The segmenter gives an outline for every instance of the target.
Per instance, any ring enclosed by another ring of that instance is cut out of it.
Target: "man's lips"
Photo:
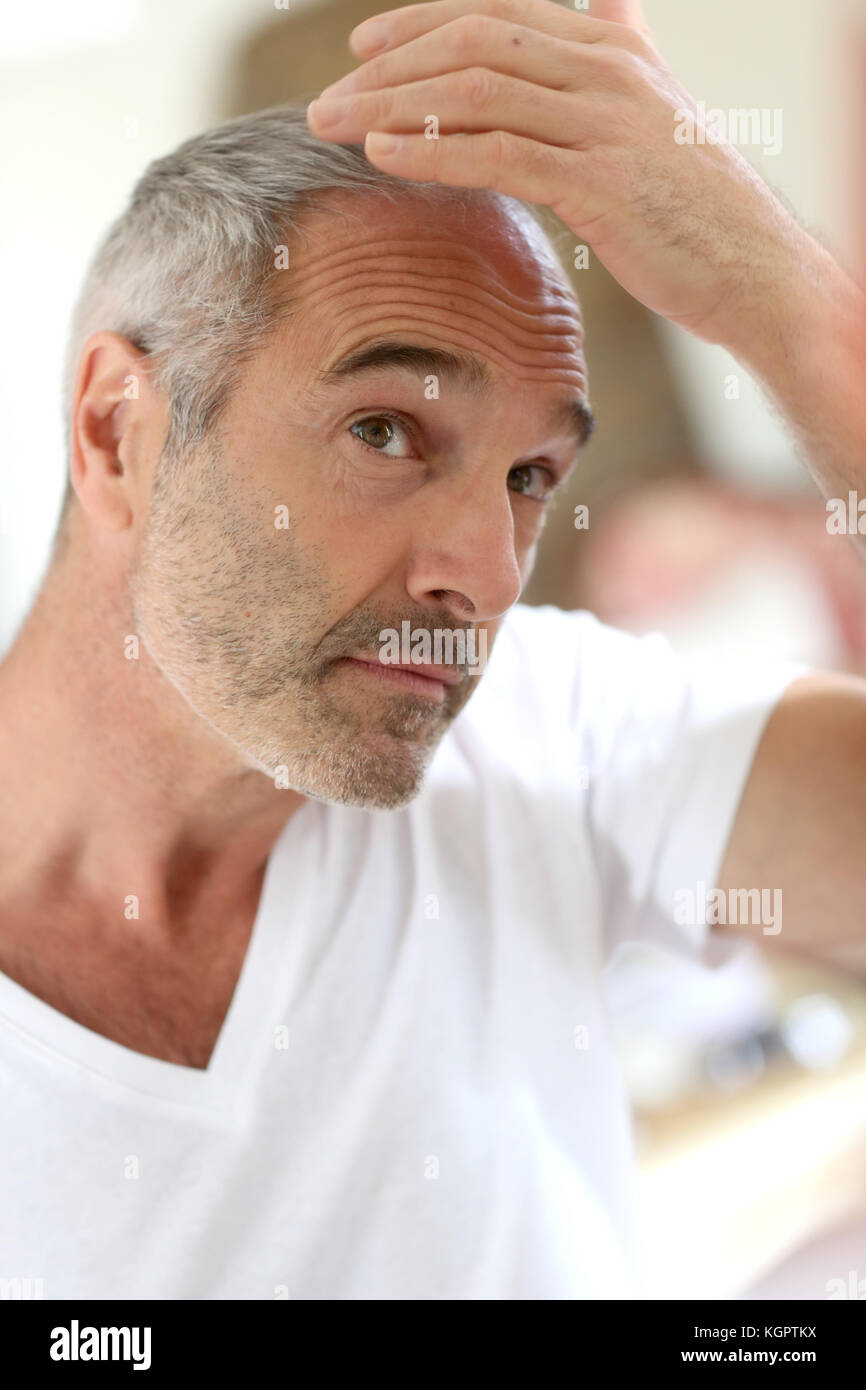
[[[458,685],[462,679],[461,673],[453,668],[424,663],[405,664],[381,662],[378,657],[362,653],[342,658],[340,663],[362,671],[374,678],[385,680],[394,687],[416,692],[441,701],[446,696],[446,687]]]

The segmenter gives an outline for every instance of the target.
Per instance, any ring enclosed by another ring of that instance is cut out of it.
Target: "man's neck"
[[[231,912],[233,903],[245,900],[284,824],[305,800],[298,793],[277,789],[266,775],[246,764],[240,754],[191,710],[186,701],[155,666],[143,645],[128,659],[133,617],[85,584],[86,575],[50,573],[35,606],[0,668],[0,905],[44,894],[49,885],[88,904],[90,912],[114,921],[118,903],[131,895],[148,904],[148,919],[155,943],[181,935],[186,918],[209,910]]]

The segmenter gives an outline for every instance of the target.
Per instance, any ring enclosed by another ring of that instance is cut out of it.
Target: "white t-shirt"
[[[622,1297],[640,1292],[632,1190],[634,1159],[627,1101],[610,1039],[602,974],[618,943],[654,941],[701,957],[710,928],[675,923],[677,891],[714,882],[752,758],[772,705],[801,667],[687,672],[660,636],[637,639],[604,626],[588,614],[516,607],[506,619],[474,695],[437,750],[422,793],[403,810],[367,812],[308,801],[290,820],[271,853],[247,958],[210,1065],[202,1071],[147,1057],[87,1030],[0,974],[0,1278],[48,1298],[267,1299],[550,1299]]]

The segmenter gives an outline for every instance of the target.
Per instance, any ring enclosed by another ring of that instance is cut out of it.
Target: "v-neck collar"
[[[317,802],[306,800],[290,818],[269,854],[249,944],[233,995],[206,1069],[194,1068],[152,1057],[127,1047],[81,1025],[0,972],[0,1027],[17,1034],[28,1050],[50,1054],[53,1063],[94,1074],[109,1086],[142,1093],[158,1101],[216,1112],[234,1112],[242,1106],[245,1078],[256,1065],[264,1065],[274,1026],[283,1021],[277,995],[285,995],[287,977],[294,978],[305,938],[303,927],[314,892],[317,866],[315,848],[324,808]]]

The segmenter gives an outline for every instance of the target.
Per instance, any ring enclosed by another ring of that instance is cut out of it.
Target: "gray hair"
[[[301,218],[328,191],[370,192],[394,200],[405,199],[407,190],[435,206],[444,202],[470,210],[493,202],[515,214],[519,208],[538,222],[530,205],[489,190],[464,189],[397,178],[370,165],[360,145],[339,145],[317,139],[307,128],[305,102],[277,106],[233,119],[184,142],[172,153],[149,164],[136,185],[126,209],[112,225],[90,264],[73,316],[65,361],[63,391],[68,455],[73,392],[79,356],[90,334],[110,329],[129,339],[145,355],[152,381],[170,398],[171,420],[164,453],[180,458],[212,429],[238,381],[240,367],[275,324],[291,312],[275,252],[303,233]],[[64,513],[73,494],[68,482]]]

